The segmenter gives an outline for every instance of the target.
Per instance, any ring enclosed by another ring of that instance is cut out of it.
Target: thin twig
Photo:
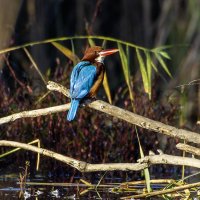
[[[147,193],[136,195],[124,197],[120,198],[122,199],[131,199],[146,198],[150,197],[155,196],[166,194],[172,193],[183,190],[193,188],[198,187],[200,186],[200,182],[196,182],[198,183],[194,183],[181,186],[173,187],[175,188],[169,189],[161,190],[148,193]]]
[[[176,88],[187,86],[196,85],[200,85],[200,79],[196,79],[196,80],[191,81],[188,83],[176,86]]]
[[[15,80],[22,88],[26,88],[25,84],[18,79],[13,69],[12,68],[8,59],[5,55],[4,58],[4,59],[6,63],[8,68],[9,68],[11,74]]]

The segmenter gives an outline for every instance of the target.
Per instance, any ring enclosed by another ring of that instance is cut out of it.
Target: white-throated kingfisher
[[[70,79],[70,89],[71,105],[67,115],[67,121],[71,121],[75,118],[77,110],[81,100],[86,97],[93,97],[97,94],[96,93],[103,81],[105,68],[104,67],[104,58],[109,55],[114,54],[112,53],[118,52],[118,49],[111,49],[103,50],[103,48],[99,46],[95,46],[88,48],[85,52],[83,57],[81,61],[73,68]]]

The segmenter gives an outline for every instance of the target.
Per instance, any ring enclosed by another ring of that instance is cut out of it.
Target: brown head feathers
[[[87,49],[86,50],[82,59],[82,61],[87,61],[94,62],[97,57],[99,56],[99,51],[100,53],[103,49],[102,47],[98,46],[94,46],[92,47],[91,47]]]

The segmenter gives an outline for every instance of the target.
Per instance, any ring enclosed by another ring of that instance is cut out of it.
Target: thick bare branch
[[[200,168],[200,160],[193,158],[177,156],[164,154],[161,154],[157,155],[145,156],[145,157],[138,160],[138,162],[144,164],[144,163],[148,163],[149,165],[154,164],[163,164],[174,165],[178,165],[183,166],[181,165],[194,167],[199,168]]]
[[[159,155],[147,156],[139,160],[138,159],[139,163],[113,163],[95,164],[85,163],[87,162],[77,160],[73,158],[68,157],[43,148],[39,148],[31,145],[12,141],[0,140],[0,146],[7,146],[16,147],[32,151],[55,159],[65,163],[78,170],[82,172],[86,172],[105,171],[116,171],[114,170],[128,171],[132,170],[133,171],[138,171],[146,168],[150,166],[150,165],[161,164],[182,165],[200,168],[200,160],[194,159],[196,158],[191,158],[176,156],[169,155],[165,154]]]
[[[177,149],[188,152],[189,153],[200,156],[200,148],[198,148],[185,144],[182,143],[178,143],[176,146]]]
[[[18,119],[23,118],[28,118],[32,117],[31,118],[40,116],[44,115],[48,115],[54,113],[62,112],[68,110],[70,106],[70,104],[65,104],[63,105],[57,106],[46,108],[34,110],[27,111],[23,111],[19,113],[13,114],[6,117],[0,118],[0,125],[3,124],[10,122],[12,122]]]
[[[94,109],[105,113],[121,119],[126,121],[137,126],[160,133],[173,137],[183,139],[186,141],[200,144],[200,134],[182,129],[179,129],[172,126],[167,125],[163,123],[153,120],[147,118],[131,112],[120,108],[109,104],[103,101],[97,100],[92,102],[90,101],[87,103],[89,107]],[[59,84],[49,81],[47,87],[49,90],[56,91],[63,93],[65,96],[70,97],[69,92],[70,91]]]
[[[145,163],[143,164],[137,163],[117,163],[97,164],[92,164],[77,160],[54,152],[43,148],[39,148],[31,145],[17,142],[13,141],[0,140],[0,146],[7,146],[16,147],[24,149],[44,155],[55,159],[67,164],[76,169],[82,172],[86,172],[105,171],[112,171],[117,170],[128,171],[130,170],[135,171],[139,171],[149,166]]]
[[[200,134],[182,129],[179,129],[154,120],[149,119],[118,107],[109,104],[103,101],[99,100],[93,101],[88,100],[83,103],[88,105],[88,107],[92,108],[123,120],[140,127],[150,130],[173,137],[181,139],[183,139],[186,141],[200,144]],[[0,118],[0,124],[8,123],[9,122],[14,121],[17,119],[27,117],[36,117],[42,115],[47,115],[53,113],[65,111],[70,108],[68,103],[67,105],[63,105],[47,108],[29,111],[25,111],[11,115],[6,117]],[[68,97],[69,97],[69,90],[68,90],[64,87],[54,82],[49,81],[47,87],[49,90],[53,91],[57,91]]]

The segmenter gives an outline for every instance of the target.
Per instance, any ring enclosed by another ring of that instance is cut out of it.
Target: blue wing
[[[80,71],[82,68],[83,67],[91,64],[90,63],[89,61],[83,61],[81,62],[80,62],[73,68],[70,79],[70,92],[71,94],[71,90],[74,88],[72,86],[74,85],[78,77],[78,75]]]
[[[70,82],[70,92],[71,98],[73,98],[80,99],[85,97],[89,92],[94,82],[95,76],[96,78],[96,67],[89,62],[87,61],[82,61],[75,66],[72,72]]]

